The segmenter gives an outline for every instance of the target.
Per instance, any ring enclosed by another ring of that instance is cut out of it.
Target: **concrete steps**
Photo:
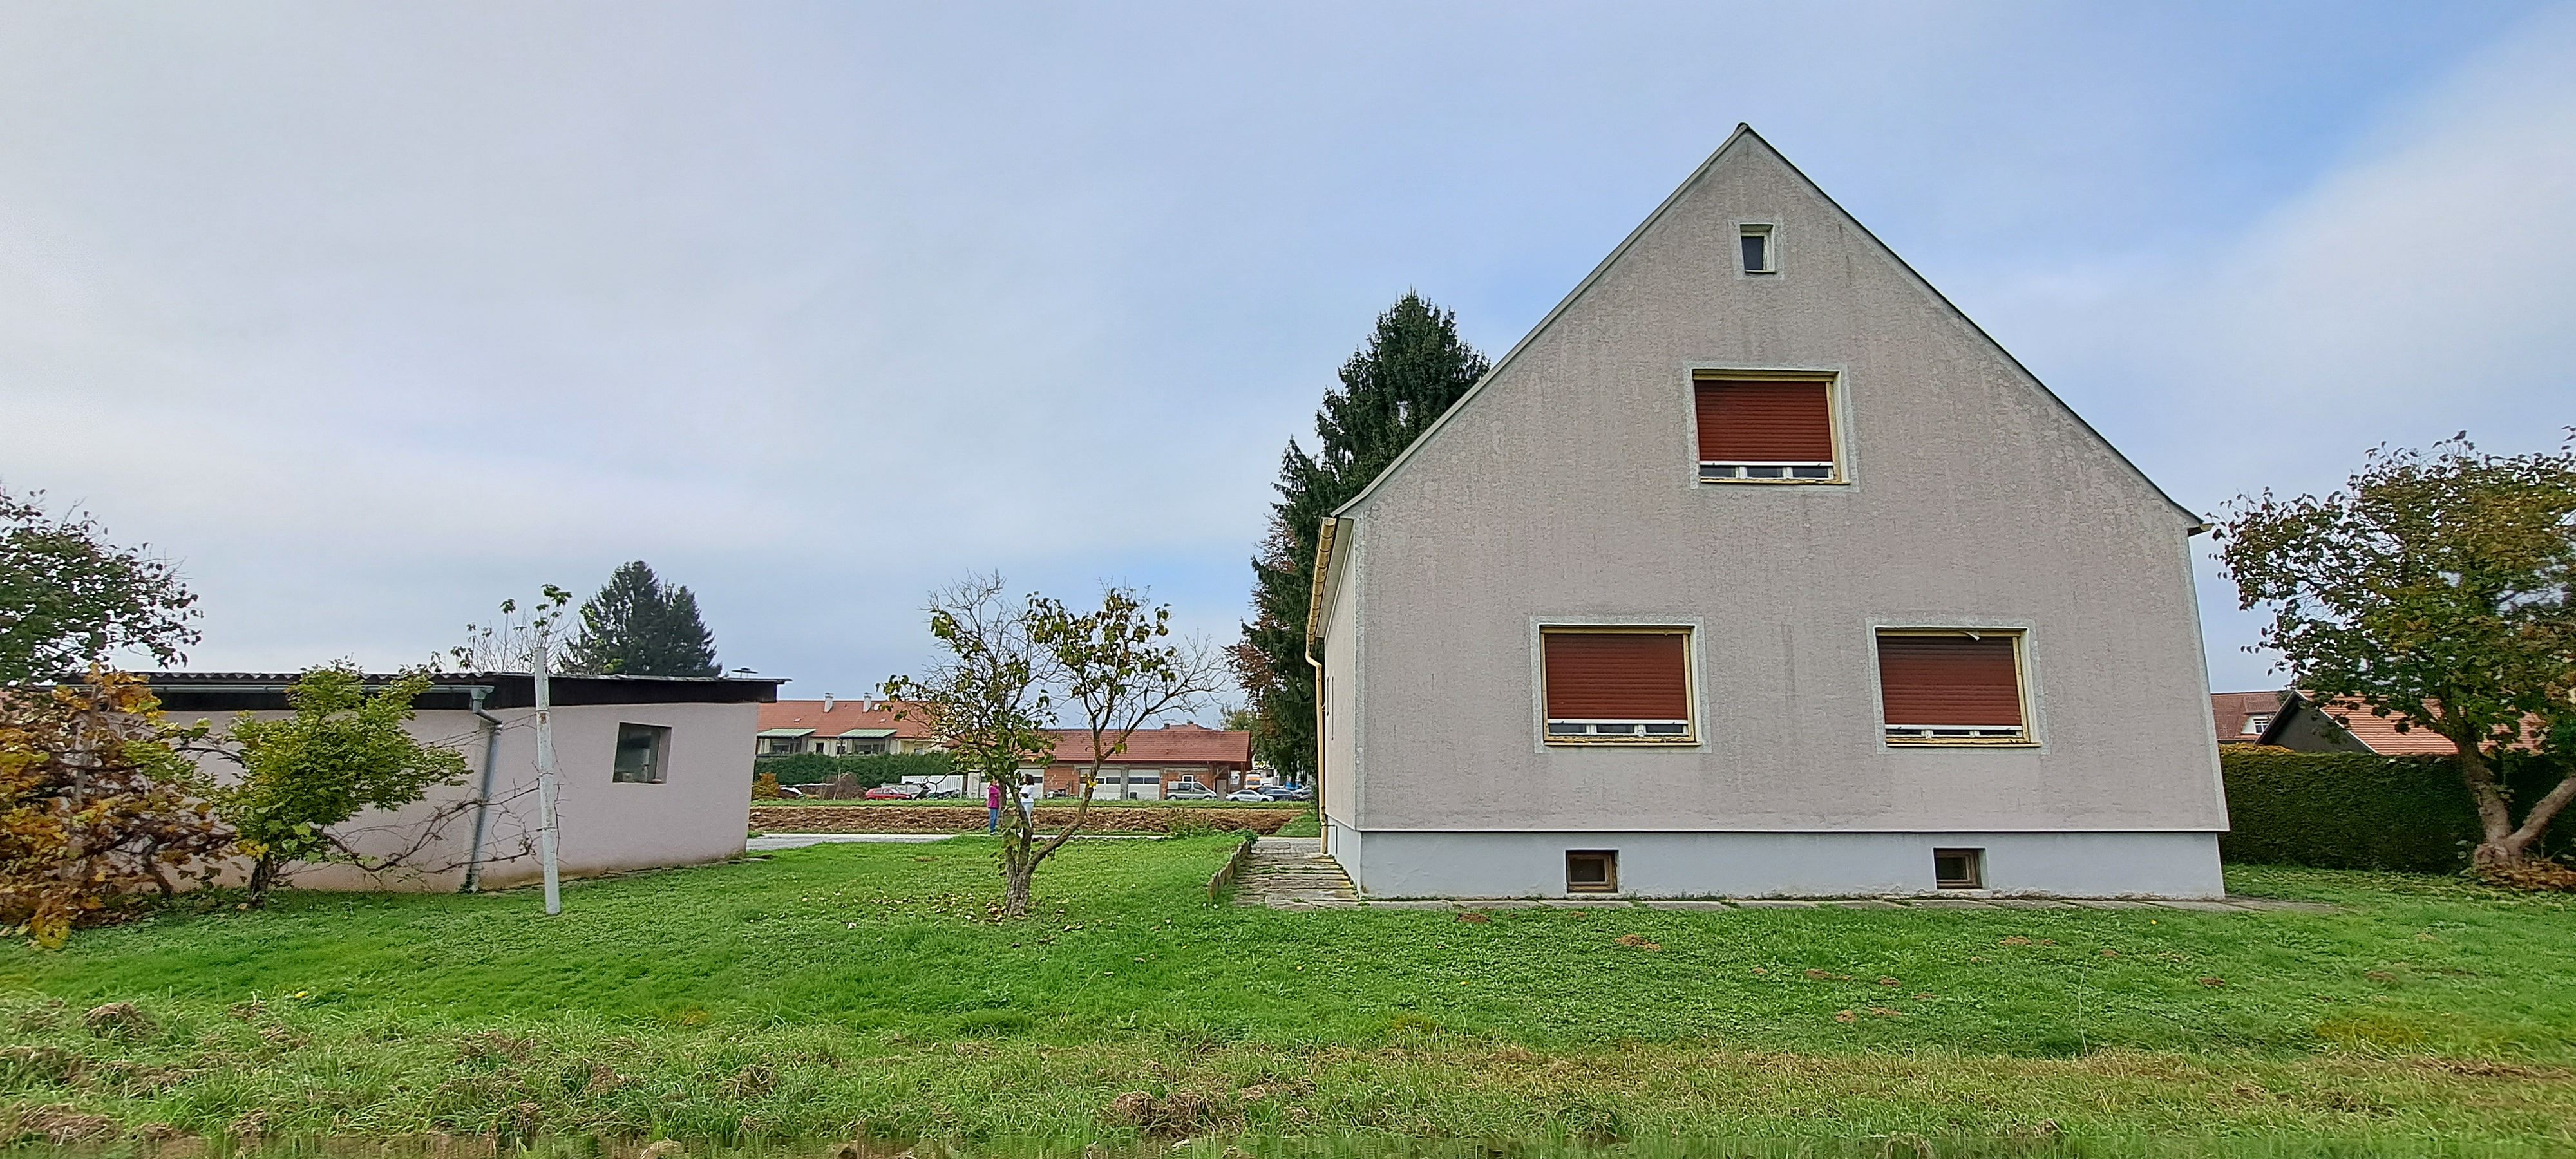
[[[1359,895],[1343,867],[1322,852],[1320,838],[1258,838],[1235,889],[1236,903],[1285,909],[1345,908],[1360,905]]]

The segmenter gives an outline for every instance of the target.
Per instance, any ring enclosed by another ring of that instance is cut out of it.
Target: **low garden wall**
[[[988,813],[982,805],[831,805],[817,806],[756,804],[750,808],[750,826],[754,831],[786,833],[945,833],[979,831],[987,827]],[[1083,832],[1247,831],[1270,835],[1304,815],[1304,808],[1212,808],[1183,806],[1166,808],[1136,807],[1093,808],[1083,822]],[[1076,810],[1069,807],[1041,806],[1033,817],[1040,831],[1055,831],[1071,820]]]
[[[2222,858],[2228,862],[2446,873],[2466,868],[2469,851],[2482,837],[2474,806],[2451,757],[2387,757],[2364,753],[2305,753],[2277,747],[2229,745],[2219,750],[2232,830],[2221,838]],[[2564,774],[2538,758],[2516,755],[2506,760],[2501,771],[2516,809],[2546,793]],[[2576,814],[2569,814],[2542,839],[2542,852],[2561,855],[2576,847]]]

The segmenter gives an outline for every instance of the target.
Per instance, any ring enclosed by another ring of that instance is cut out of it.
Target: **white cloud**
[[[278,667],[351,652],[373,663],[420,657],[499,600],[549,581],[585,586],[639,555],[698,590],[726,656],[845,693],[919,655],[918,593],[971,567],[1066,591],[1106,576],[1153,584],[1195,625],[1222,630],[1238,615],[1276,459],[1376,310],[1411,285],[1456,308],[1476,341],[1505,348],[1741,119],[1755,122],[2190,503],[2321,475],[2363,444],[2544,412],[2564,392],[2567,220],[2567,21],[2525,27],[2304,193],[2275,206],[2244,173],[2290,171],[2316,130],[2268,120],[2314,90],[2380,100],[2490,27],[2492,15],[2393,12],[2364,23],[2216,7],[2189,19],[1898,3],[1810,13],[1759,6],[975,10],[955,8],[398,8],[243,4],[197,8],[23,7],[0,12],[0,483],[89,500],[119,533],[182,556],[209,606],[208,665]],[[2462,234],[2447,277],[2427,277],[2395,217],[2431,213]]]

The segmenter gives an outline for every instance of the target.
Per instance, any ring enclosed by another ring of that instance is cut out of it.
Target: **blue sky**
[[[2463,429],[2496,449],[2549,447],[2576,412],[2576,7],[2541,5],[1701,4],[1122,6],[29,4],[0,8],[0,486],[45,489],[184,563],[208,611],[195,668],[294,668],[337,656],[390,666],[448,647],[500,600],[552,582],[587,591],[633,557],[696,589],[727,663],[794,678],[789,694],[857,693],[923,657],[922,592],[973,568],[1072,595],[1105,577],[1148,585],[1195,628],[1231,634],[1279,455],[1377,311],[1410,287],[1457,311],[1470,340],[1499,355],[1742,120],[1752,123],[2185,503],[2212,512],[2243,491],[2331,487],[2376,443],[2421,444]],[[2271,684],[2229,589],[2201,568],[2214,684]]]

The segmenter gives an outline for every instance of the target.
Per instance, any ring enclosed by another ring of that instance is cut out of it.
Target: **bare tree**
[[[1052,598],[1032,594],[1017,606],[1006,599],[1000,576],[976,576],[934,593],[929,606],[931,630],[950,654],[918,679],[899,675],[885,682],[884,695],[906,705],[898,715],[919,714],[953,753],[958,767],[1014,790],[1000,823],[1003,917],[1026,916],[1037,870],[1083,828],[1103,765],[1126,747],[1133,732],[1162,718],[1195,710],[1227,682],[1223,655],[1197,641],[1171,642],[1168,605],[1148,608],[1135,590],[1108,586],[1098,610],[1076,613]],[[1021,768],[1050,762],[1055,744],[1046,727],[1057,707],[1078,715],[1092,745],[1074,814],[1059,832],[1041,841],[1016,783]]]
[[[1029,614],[1031,636],[1050,656],[1065,710],[1078,715],[1091,745],[1075,815],[1048,848],[1048,852],[1081,829],[1105,764],[1124,750],[1135,731],[1164,718],[1196,712],[1230,682],[1227,657],[1200,640],[1171,641],[1168,604],[1148,608],[1138,591],[1107,585],[1099,610],[1077,614],[1052,598],[1031,596]]]
[[[1053,738],[1046,730],[1053,702],[1049,687],[1051,657],[1032,640],[1028,605],[1007,600],[1000,575],[975,575],[932,593],[927,609],[932,633],[949,654],[930,665],[919,679],[898,674],[884,682],[883,695],[902,704],[897,717],[918,717],[951,752],[957,768],[1013,790],[1000,824],[1005,917],[1026,916],[1035,869],[1061,842],[1035,847],[1033,814],[1022,806],[1016,790],[1019,770],[1029,764],[1044,765],[1052,754]]]
[[[448,649],[444,660],[433,655],[430,669],[439,670],[450,660],[457,670],[467,672],[532,672],[537,639],[564,618],[572,594],[556,585],[542,585],[541,595],[523,607],[516,599],[506,599],[499,605],[500,617],[491,625],[468,623],[465,644]],[[556,651],[550,671],[563,672],[562,652]]]

